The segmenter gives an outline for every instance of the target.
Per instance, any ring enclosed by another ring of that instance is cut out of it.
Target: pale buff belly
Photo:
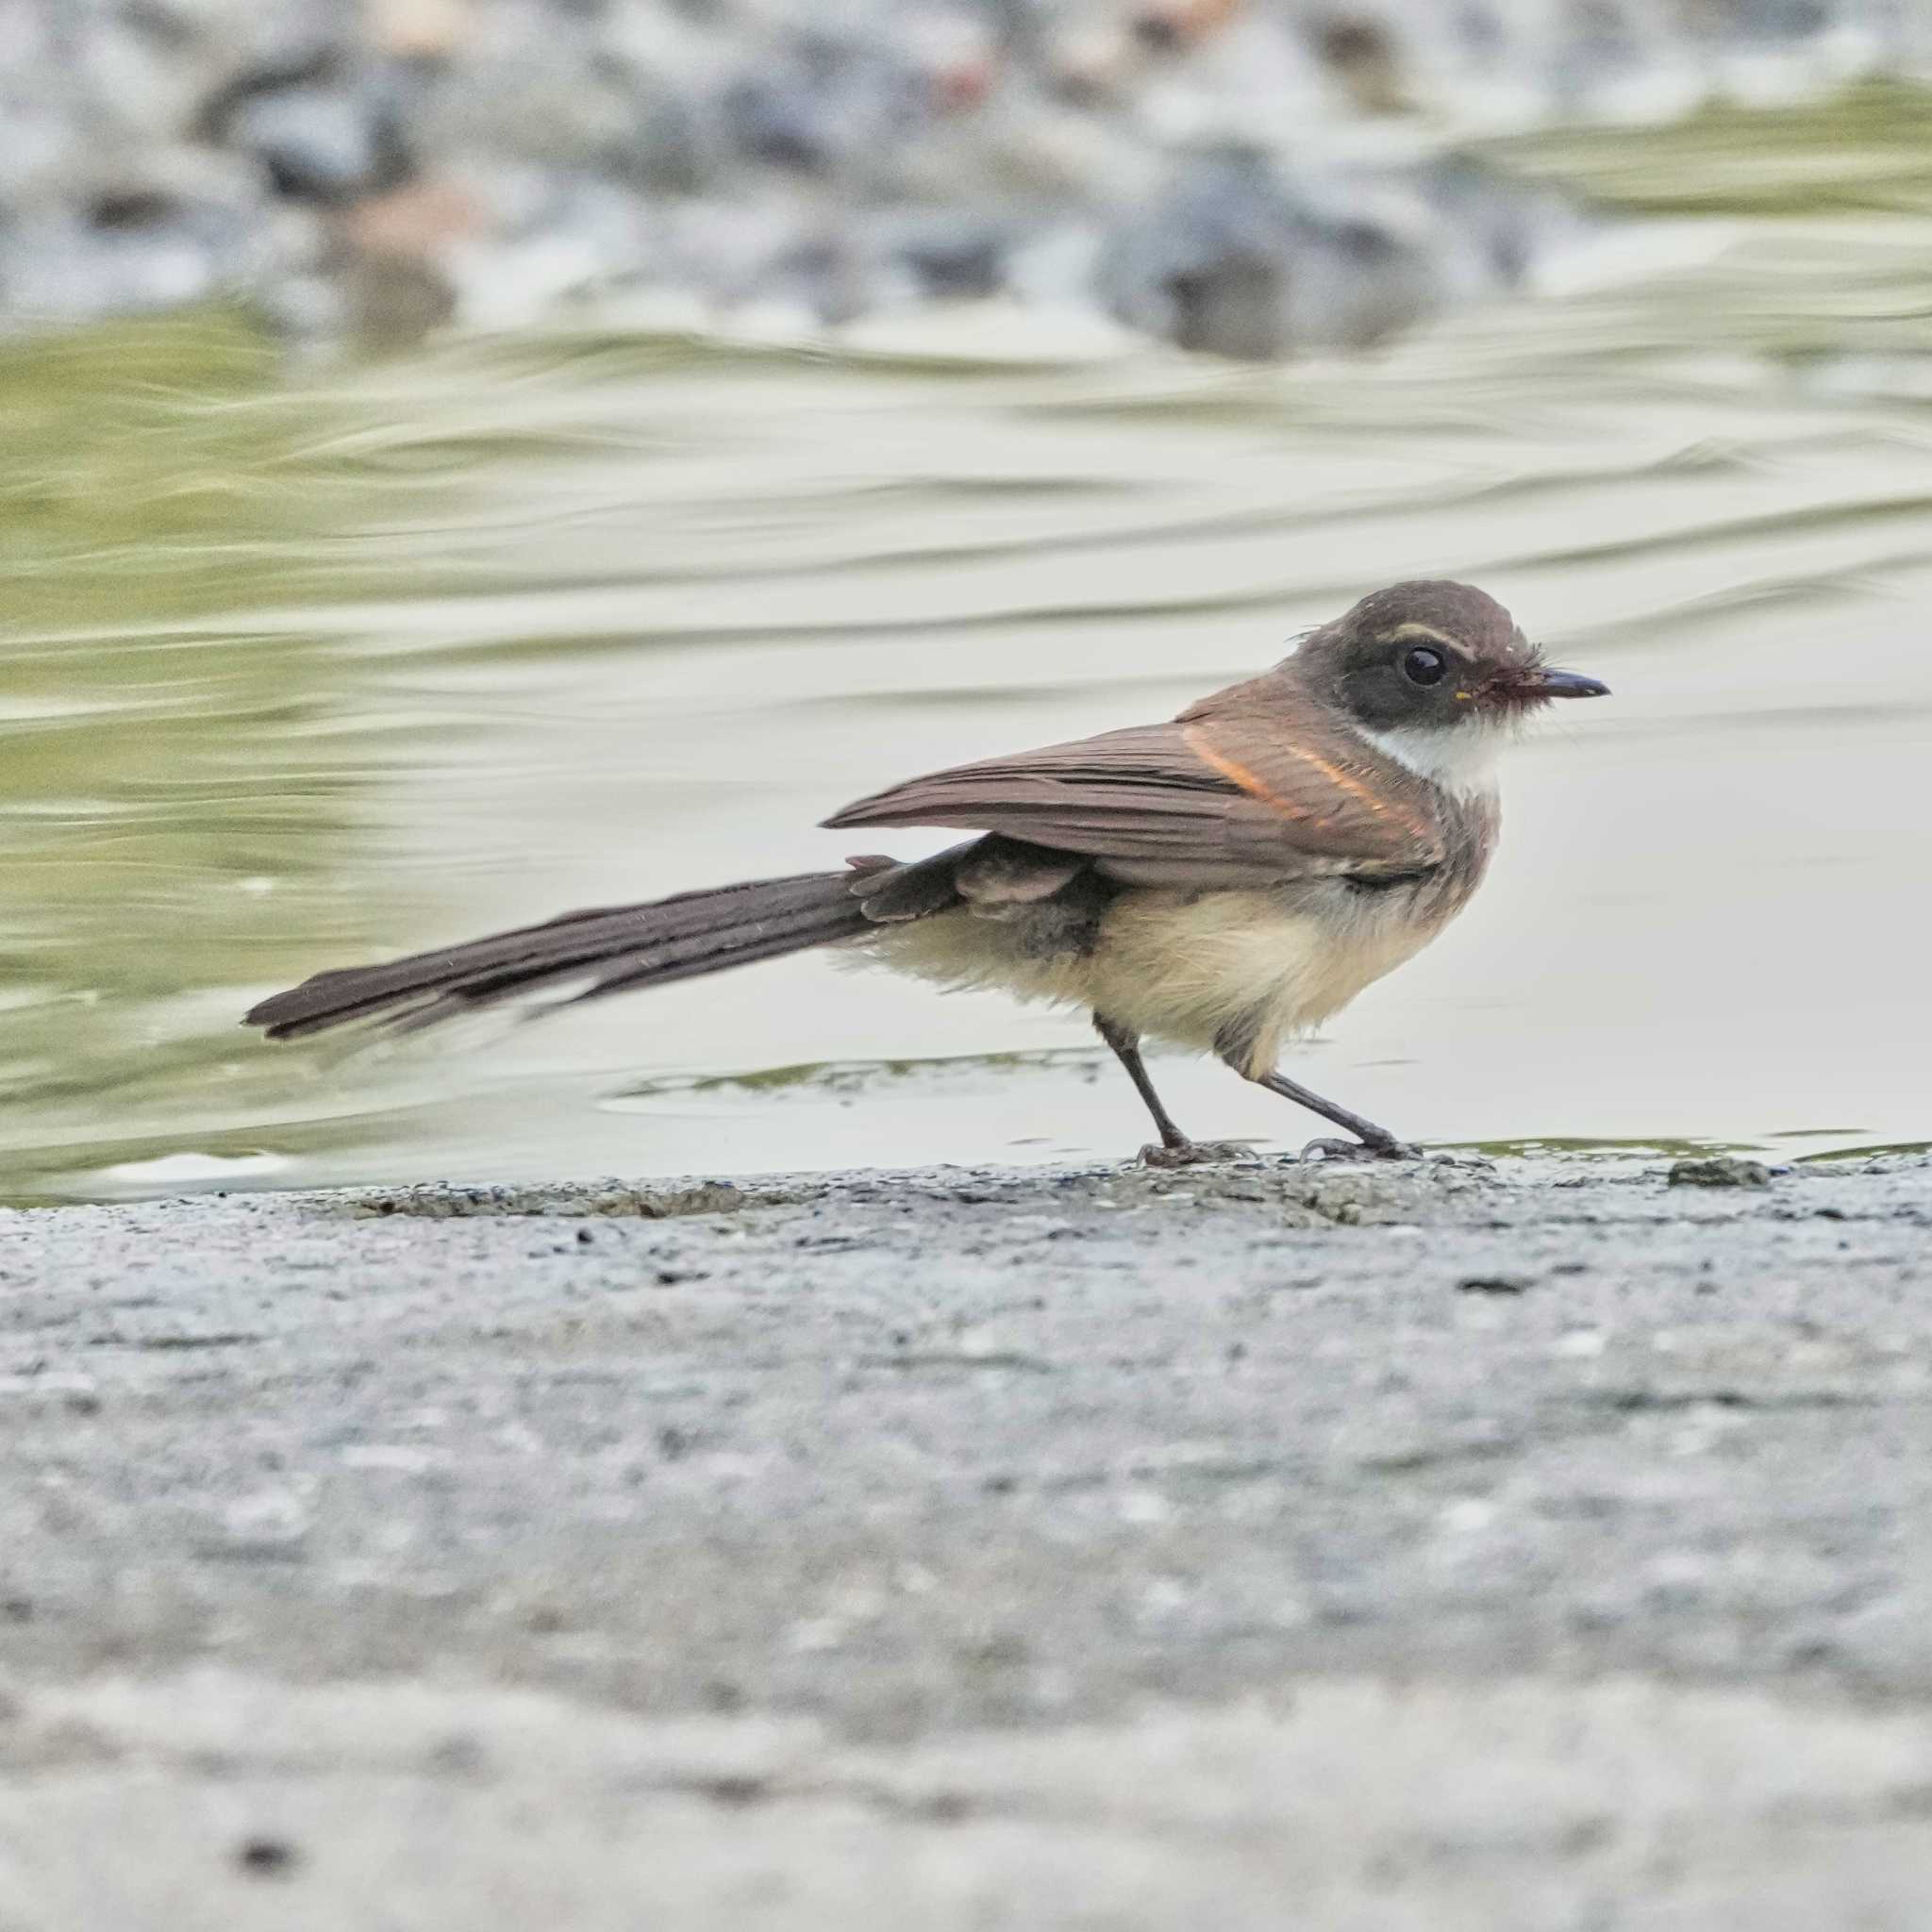
[[[1408,891],[1359,896],[1340,884],[1325,884],[1299,897],[1250,891],[1191,894],[1145,890],[1124,893],[1107,910],[1091,951],[1029,958],[1024,926],[956,911],[882,932],[864,942],[866,953],[891,969],[955,988],[1001,990],[1024,1000],[1062,1004],[1099,1012],[1148,1037],[1209,1052],[1236,1032],[1253,1041],[1242,1070],[1260,1073],[1273,1065],[1284,1041],[1315,1026],[1424,945],[1441,923],[1422,915]]]

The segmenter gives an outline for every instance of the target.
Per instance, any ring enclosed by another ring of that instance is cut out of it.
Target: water
[[[1135,1100],[1074,1020],[797,959],[524,1025],[360,1050],[267,1047],[233,1024],[252,997],[317,969],[587,905],[836,860],[853,841],[811,827],[842,801],[920,768],[1155,717],[1276,657],[1285,639],[1396,575],[1470,575],[1616,697],[1563,715],[1513,761],[1501,859],[1478,902],[1445,939],[1341,1017],[1291,1070],[1359,1110],[1433,1142],[1724,1142],[1822,1155],[1932,1134],[1924,1009],[1932,582],[1932,147],[1912,97],[1877,90],[1830,111],[1519,143],[1515,163],[1588,183],[1641,216],[1598,285],[1474,314],[1372,359],[1256,371],[1079,349],[1041,325],[944,326],[824,350],[694,341],[608,315],[327,375],[289,378],[239,325],[207,317],[9,350],[1,361],[4,609],[0,1189],[15,1198],[438,1174],[475,1178],[1121,1154],[1144,1137]],[[1172,1058],[1155,1071],[1191,1131],[1295,1145],[1311,1124],[1213,1066]]]

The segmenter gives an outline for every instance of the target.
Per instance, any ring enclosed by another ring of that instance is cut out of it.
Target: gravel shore
[[[1391,1171],[1258,1164],[1194,1173],[964,1171],[663,1185],[250,1196],[15,1212],[1,1221],[0,1755],[0,1923],[9,1932],[268,1926],[947,1926],[1918,1927],[1932,1879],[1932,1303],[1924,1294],[1932,1161],[1907,1157],[1775,1172],[1554,1161]]]
[[[444,324],[493,331],[537,319],[570,299],[620,293],[680,327],[823,328],[986,298],[1245,360],[1365,346],[1465,305],[1539,285],[1588,229],[1569,200],[1494,170],[1467,148],[1486,136],[1558,124],[1663,125],[1713,106],[1826,99],[1849,81],[1922,77],[1932,41],[1921,10],[1888,0],[1698,0],[1696,5],[1305,5],[1302,0],[11,0],[0,29],[0,332],[234,300],[298,348],[408,341]]]

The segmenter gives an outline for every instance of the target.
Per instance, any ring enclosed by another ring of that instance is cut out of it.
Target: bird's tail
[[[855,892],[855,871],[796,875],[691,892],[646,904],[568,914],[549,922],[382,964],[325,972],[256,1006],[245,1018],[275,1039],[291,1039],[360,1020],[376,1020],[407,1031],[530,991],[584,980],[575,1000],[716,972],[859,936],[874,924]]]

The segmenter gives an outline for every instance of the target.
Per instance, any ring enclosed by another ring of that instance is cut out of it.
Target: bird
[[[1169,1114],[1144,1065],[1143,1039],[1203,1052],[1342,1131],[1307,1143],[1304,1158],[1415,1158],[1419,1151],[1391,1131],[1285,1076],[1280,1053],[1426,945],[1471,901],[1499,840],[1496,754],[1549,702],[1608,694],[1599,680],[1550,666],[1500,603],[1473,585],[1411,579],[1374,591],[1300,640],[1274,668],[1198,700],[1171,720],[947,768],[857,800],[822,822],[827,828],[940,827],[974,834],[935,855],[908,861],[861,853],[836,869],[738,883],[635,905],[572,912],[543,923],[384,963],[325,971],[253,1007],[244,1021],[283,1041],[358,1022],[407,1032],[543,990],[570,1004],[701,975],[816,947],[836,948],[948,989],[990,989],[1084,1011],[1136,1089],[1158,1134],[1141,1158],[1168,1168],[1248,1155],[1249,1149],[1191,1139]]]

